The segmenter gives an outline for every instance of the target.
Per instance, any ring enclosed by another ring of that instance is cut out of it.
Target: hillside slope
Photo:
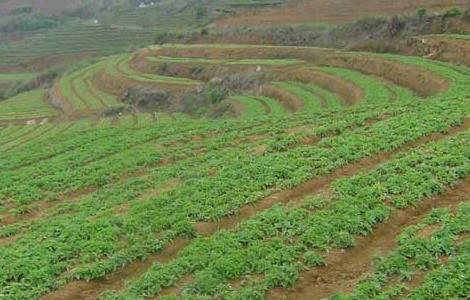
[[[295,0],[282,7],[260,9],[255,12],[245,11],[241,11],[233,17],[224,18],[214,23],[218,27],[250,27],[311,22],[326,23],[339,23],[351,21],[366,16],[388,16],[417,10],[417,8],[424,8],[436,11],[452,7],[467,7],[469,4],[467,0],[418,0],[414,1],[402,0],[391,1],[385,0],[377,0],[373,1],[365,0],[341,0],[337,1],[325,0]]]

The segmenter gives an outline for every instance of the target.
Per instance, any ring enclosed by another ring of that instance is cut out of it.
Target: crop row
[[[46,104],[45,99],[45,92],[41,90],[26,92],[4,101],[0,102],[0,120],[5,120],[28,119],[51,117],[58,115],[56,111]]]
[[[378,257],[375,262],[372,274],[357,285],[354,292],[347,295],[337,295],[331,298],[341,300],[352,299],[385,299],[401,297],[399,299],[447,299],[465,297],[469,291],[464,284],[452,284],[459,282],[463,283],[468,279],[468,275],[469,261],[465,261],[469,254],[469,239],[464,237],[470,232],[470,202],[466,201],[459,205],[455,216],[449,209],[443,208],[434,210],[423,220],[418,224],[406,227],[397,239],[397,247],[384,257]],[[424,280],[418,287],[412,288],[407,284],[421,274],[427,274]],[[398,282],[392,282],[398,277]],[[450,260],[445,262],[446,256]],[[462,244],[458,244],[459,239]]]
[[[470,173],[470,153],[467,146],[470,141],[470,133],[466,132],[437,143],[432,143],[410,152],[406,153],[368,173],[361,173],[351,178],[343,179],[333,183],[333,196],[327,198],[317,197],[307,202],[301,207],[274,207],[241,224],[235,230],[218,232],[214,236],[197,238],[179,254],[177,258],[165,264],[156,263],[141,277],[130,283],[123,292],[116,294],[108,294],[107,299],[140,299],[158,294],[165,288],[178,284],[178,280],[191,273],[193,278],[188,286],[183,286],[181,297],[191,299],[198,296],[222,297],[228,299],[262,299],[269,288],[290,286],[298,279],[302,270],[321,266],[330,249],[343,249],[355,246],[355,236],[370,234],[379,223],[384,223],[394,210],[386,203],[391,203],[396,208],[402,208],[414,205],[427,197],[438,194]],[[232,288],[230,282],[242,281],[241,287]]]
[[[97,278],[151,252],[157,251],[176,236],[194,234],[193,221],[214,220],[236,211],[243,205],[253,202],[274,191],[289,188],[313,177],[324,175],[341,166],[381,151],[390,151],[421,136],[446,129],[461,122],[468,108],[467,101],[451,101],[444,103],[438,102],[420,106],[410,111],[366,127],[347,130],[337,136],[327,137],[314,146],[300,146],[287,151],[269,153],[262,156],[253,155],[251,151],[253,145],[249,143],[196,157],[192,156],[175,164],[165,165],[149,170],[149,175],[143,178],[131,178],[109,190],[103,189],[75,204],[71,203],[55,217],[33,223],[22,234],[18,241],[1,249],[3,262],[9,261],[8,274],[3,281],[6,285],[1,289],[13,294],[33,297],[74,278]],[[138,198],[146,191],[169,180],[176,180],[183,183],[178,188],[157,196],[151,194]],[[129,202],[124,214],[116,214],[112,207]],[[80,207],[73,215],[67,215],[73,207]],[[17,278],[24,278],[21,285],[7,284],[17,282]],[[36,265],[35,276],[27,266]],[[154,239],[157,232],[162,232],[162,239]],[[225,136],[220,136],[217,143],[223,143]],[[89,215],[101,214],[99,218],[94,218]],[[332,124],[333,128],[340,124]]]
[[[130,65],[133,59],[133,55],[126,54],[128,55],[117,56],[114,61],[110,61],[106,70],[109,74],[114,75],[120,75],[125,77],[139,82],[156,83],[176,84],[187,85],[191,85],[198,84],[198,82],[190,79],[185,78],[165,76],[156,74],[148,74],[139,72],[133,69]]]
[[[294,122],[282,122],[272,121],[255,128],[242,122],[238,128],[225,124],[226,128],[232,128],[229,132],[223,133],[224,128],[222,124],[209,126],[205,124],[191,122],[180,127],[175,124],[168,124],[164,127],[158,126],[132,130],[133,134],[120,128],[104,130],[100,135],[95,131],[89,131],[90,136],[84,132],[71,132],[80,137],[75,140],[71,137],[64,136],[64,146],[69,150],[49,159],[41,161],[23,168],[3,172],[3,178],[4,186],[0,191],[5,198],[11,199],[19,205],[26,205],[36,200],[57,199],[60,195],[93,186],[98,187],[119,177],[119,173],[127,172],[158,163],[164,159],[178,160],[192,155],[196,150],[209,149],[213,151],[218,147],[232,144],[234,140],[238,140],[248,136],[254,136],[268,133],[278,127],[278,139],[284,135],[290,135],[282,129],[294,126],[299,122],[303,126],[309,124],[297,116]],[[330,134],[336,134],[354,126],[361,126],[365,120],[379,116],[384,109],[345,114],[341,121],[332,124],[328,115],[318,119],[310,118],[305,120],[316,123],[319,128],[317,132],[313,131],[309,134],[324,136]],[[211,128],[218,128],[222,133],[203,142],[191,142],[192,137],[211,131]],[[30,179],[33,173],[36,179]],[[18,163],[25,163],[19,159]],[[191,127],[192,131],[186,129]],[[139,156],[134,155],[139,152]],[[166,126],[167,131],[163,130]]]
[[[211,64],[224,65],[222,64],[231,65],[256,65],[279,66],[284,66],[288,65],[305,63],[304,61],[295,59],[237,59],[210,59],[202,58],[180,57],[174,57],[160,56],[154,57],[149,55],[146,59],[153,62],[166,63],[191,64]]]
[[[120,105],[116,98],[112,95],[106,93],[97,89],[93,84],[92,79],[100,69],[104,63],[100,62],[63,77],[57,84],[58,84],[61,91],[61,95],[70,103],[73,108],[77,110],[96,109],[101,109]]]

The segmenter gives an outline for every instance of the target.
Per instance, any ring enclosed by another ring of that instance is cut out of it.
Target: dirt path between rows
[[[356,238],[356,247],[349,250],[343,250],[333,251],[326,256],[326,266],[310,270],[303,273],[300,280],[292,288],[284,289],[273,289],[269,294],[268,299],[306,299],[310,300],[326,298],[340,292],[351,292],[359,281],[364,278],[371,269],[374,256],[383,255],[393,249],[396,245],[396,238],[403,228],[416,223],[429,213],[433,208],[455,206],[467,199],[470,194],[470,177],[467,178],[441,195],[424,200],[416,207],[411,207],[401,210],[395,209],[388,221],[379,225],[370,236]]]
[[[360,172],[365,172],[373,169],[389,160],[393,156],[402,152],[406,152],[423,144],[450,136],[466,130],[470,129],[470,119],[468,119],[460,126],[451,128],[447,134],[436,133],[420,138],[415,141],[406,144],[399,149],[389,152],[383,152],[371,157],[367,157],[338,169],[329,175],[317,177],[302,184],[295,188],[275,193],[252,204],[242,207],[236,215],[224,217],[217,222],[199,222],[195,224],[197,230],[201,235],[208,236],[221,229],[229,229],[234,227],[239,223],[253,216],[259,212],[269,208],[278,203],[285,204],[289,202],[296,202],[306,197],[306,196],[325,191],[333,181],[341,178],[350,177]]]
[[[332,182],[340,178],[349,177],[360,172],[368,171],[387,161],[394,155],[400,152],[405,152],[426,143],[444,138],[470,128],[470,118],[463,125],[451,128],[446,135],[436,133],[420,138],[415,141],[408,143],[395,151],[384,153],[380,153],[374,156],[364,158],[354,163],[349,164],[335,171],[330,175],[318,177],[309,181],[295,188],[273,194],[252,204],[241,207],[237,215],[224,217],[216,222],[198,222],[194,225],[198,233],[202,236],[209,236],[222,229],[231,229],[236,227],[239,223],[252,217],[259,212],[267,209],[278,203],[283,204],[300,201],[309,195],[321,192],[327,189]],[[74,281],[69,283],[60,289],[43,297],[42,300],[77,299],[97,299],[98,295],[109,289],[119,289],[123,288],[126,281],[136,278],[145,273],[154,262],[167,262],[175,258],[180,251],[187,246],[189,240],[178,240],[166,246],[163,251],[156,254],[152,254],[146,259],[142,261],[134,261],[115,273],[107,275],[104,279],[87,282],[81,281]]]
[[[329,193],[329,187],[332,182],[339,179],[350,177],[360,172],[367,172],[386,162],[396,154],[406,152],[423,144],[445,138],[466,130],[470,128],[470,119],[466,121],[462,126],[451,128],[447,134],[432,134],[409,143],[395,151],[364,158],[357,162],[348,165],[335,171],[330,175],[313,179],[295,188],[273,194],[253,204],[242,207],[237,215],[224,217],[216,222],[199,222],[194,225],[201,236],[210,236],[221,229],[233,229],[240,223],[277,204],[296,203],[310,195],[322,193]],[[411,208],[403,211],[397,210],[389,223],[380,225],[377,230],[377,234],[366,238],[360,237],[357,242],[357,250],[352,251],[348,258],[354,261],[354,257],[360,255],[370,258],[376,254],[373,241],[376,241],[376,247],[384,246],[384,249],[389,249],[396,243],[394,238],[384,241],[377,237],[387,234],[389,236],[400,231],[404,222],[409,221],[408,215],[412,215],[414,222],[435,207],[448,205],[447,200],[437,200],[435,201],[427,202],[416,209]],[[296,296],[285,295],[285,289],[274,289],[268,297],[276,299],[301,299]],[[337,253],[332,253],[326,261],[328,266],[341,265],[343,251]],[[340,278],[350,281],[350,275],[343,274],[341,269],[334,269],[339,271],[333,275],[330,282],[335,283]],[[329,283],[316,275],[313,270],[313,281],[320,285]],[[370,246],[372,251],[367,252],[368,255],[360,254]],[[362,277],[354,276],[354,285]],[[181,287],[167,289],[174,291],[180,291]],[[358,262],[362,266],[370,266],[365,263]],[[470,185],[466,191],[470,195]],[[305,299],[312,299],[309,294]],[[306,285],[311,282],[309,278]],[[470,183],[470,178],[466,181]]]
[[[98,295],[102,292],[109,289],[118,289],[123,287],[125,280],[136,277],[142,273],[142,270],[146,270],[150,268],[154,262],[166,263],[176,257],[179,251],[185,247],[190,242],[185,239],[179,238],[169,244],[159,253],[150,255],[147,259],[136,261],[128,265],[124,268],[99,280],[94,280],[89,282],[81,281],[74,281],[69,283],[59,290],[49,294],[41,298],[43,300],[87,300],[97,299]]]

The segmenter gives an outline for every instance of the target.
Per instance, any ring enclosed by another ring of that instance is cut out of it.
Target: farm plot
[[[329,56],[325,56],[325,49],[301,47],[291,47],[232,45],[166,45],[141,50],[134,54],[126,54],[111,56],[87,67],[62,77],[55,87],[54,95],[65,103],[65,112],[91,113],[125,105],[119,100],[130,86],[142,85],[180,93],[192,90],[199,91],[204,85],[228,78],[243,80],[244,76],[259,73],[264,76],[263,83],[267,88],[263,89],[261,83],[246,90],[232,92],[229,96],[257,97],[262,96],[276,100],[289,110],[294,111],[301,109],[310,110],[341,109],[344,104],[348,105],[362,103],[362,105],[399,101],[410,101],[418,96],[425,97],[444,93],[448,95],[461,91],[466,83],[465,69],[417,58],[405,58],[397,56],[377,55],[371,57],[367,55],[335,52]],[[211,77],[209,70],[204,76],[204,80],[193,80],[191,76],[204,69],[204,65],[221,66]],[[161,65],[153,72],[141,68],[151,60]],[[391,67],[395,67],[408,76],[397,77],[384,71]],[[253,69],[233,69],[229,67],[253,66]],[[423,78],[423,84],[414,83],[415,78]],[[176,67],[165,73],[168,64]],[[171,57],[162,55],[171,52],[176,55]],[[257,58],[250,59],[245,56],[254,54]],[[371,58],[371,64],[364,63]],[[223,56],[234,57],[226,60]],[[318,62],[323,66],[315,66]]]
[[[291,59],[242,59],[238,60],[224,59],[207,59],[201,58],[181,57],[177,57],[157,56],[159,57],[148,56],[146,59],[153,62],[166,63],[192,64],[215,64],[238,65],[259,65],[278,66],[282,66],[294,64],[300,64],[305,62],[301,60]]]
[[[217,144],[206,144],[210,141],[195,142],[196,149],[205,144],[213,151],[193,158],[194,148],[185,153],[183,145],[177,145],[182,151],[174,163],[152,167],[149,171],[150,177],[131,178],[121,183],[109,181],[100,187],[108,190],[104,195],[102,190],[59,208],[54,221],[49,216],[43,226],[40,220],[29,225],[20,223],[7,231],[10,235],[17,232],[24,243],[29,240],[27,252],[19,248],[26,244],[13,244],[3,249],[12,253],[26,253],[31,251],[44,254],[34,257],[34,265],[41,265],[55,254],[44,248],[45,244],[34,242],[39,237],[48,239],[49,226],[66,229],[68,236],[75,236],[72,232],[76,230],[92,233],[90,226],[99,226],[100,230],[92,234],[91,240],[77,240],[72,244],[67,242],[68,248],[63,254],[69,266],[74,265],[73,272],[67,272],[68,267],[47,271],[34,288],[18,291],[19,295],[32,297],[45,292],[50,284],[63,284],[77,278],[86,279],[97,278],[118,268],[127,262],[143,257],[179,237],[197,234],[192,224],[202,221],[211,222],[235,212],[241,207],[273,192],[297,185],[312,177],[328,174],[340,166],[378,152],[396,149],[407,142],[459,123],[467,114],[468,102],[436,102],[432,104],[417,103],[416,112],[398,113],[395,117],[356,129],[345,129],[344,133],[326,138],[313,146],[308,144],[286,149],[281,147],[269,149],[266,154],[259,156],[251,154],[257,142],[248,142],[226,147],[227,137],[222,135],[214,140]],[[19,204],[26,204],[18,192],[26,195],[25,186],[20,189],[19,183],[25,181],[17,177],[12,187],[2,190],[3,198],[16,198]],[[145,194],[145,190],[174,180],[184,183],[176,189],[160,195]],[[125,163],[131,163],[129,159],[135,152],[149,159],[147,145],[122,152]],[[47,177],[51,184],[48,193],[54,193],[55,186],[62,187],[75,178],[75,174],[58,184],[52,174]],[[458,135],[446,149],[460,151],[456,144],[466,147],[466,135]],[[64,210],[71,212],[75,211],[74,228],[70,227],[70,219],[59,212]],[[97,169],[119,172],[103,160],[103,167],[96,168],[89,166],[88,170]],[[35,199],[31,195],[33,183],[29,181],[28,199]],[[85,210],[92,214],[101,214],[97,219],[85,214]],[[124,209],[125,214],[113,214],[115,209]],[[153,235],[161,231],[162,239],[156,239]],[[155,145],[149,144],[151,152],[155,153]],[[26,174],[25,169],[15,172],[19,175]],[[189,165],[199,165],[198,170],[191,169]],[[415,132],[415,135],[405,135],[400,132]],[[351,147],[347,153],[342,149],[347,146]],[[325,126],[332,121],[325,118]],[[96,202],[95,197],[106,197]],[[60,171],[61,178],[68,175]],[[7,259],[10,254],[4,253],[3,257]],[[220,153],[213,150],[220,146]],[[26,275],[25,270],[16,270]],[[103,207],[97,211],[96,205]],[[148,226],[140,226],[144,221]],[[118,224],[127,224],[124,228]],[[265,169],[270,164],[272,169]],[[91,205],[95,209],[86,208]]]
[[[0,101],[0,121],[11,120],[23,120],[43,118],[52,117],[56,116],[58,112],[49,106],[46,102],[46,95],[45,91],[39,90],[34,91],[22,93],[14,97],[4,101]]]
[[[71,106],[73,110],[84,111],[90,111],[119,106],[121,105],[116,97],[98,89],[94,85],[92,79],[103,66],[103,62],[101,62],[90,66],[78,71],[63,77],[56,85],[56,90],[61,97]]]
[[[171,64],[224,64],[225,55],[237,61],[248,60],[245,51],[257,53],[256,60],[294,60],[303,62],[282,65],[284,72],[268,72],[261,86],[230,95],[225,99],[241,106],[239,118],[199,119],[159,114],[144,114],[41,126],[8,126],[0,129],[0,286],[3,296],[13,299],[136,299],[159,298],[290,299],[354,298],[368,293],[379,296],[396,295],[418,299],[424,295],[454,296],[466,291],[452,286],[446,274],[454,274],[466,268],[468,219],[468,185],[470,173],[470,93],[467,69],[419,58],[390,55],[369,55],[374,65],[360,64],[367,54],[335,53],[318,64],[310,49],[291,47],[267,47],[263,53],[257,46],[230,45],[197,46],[168,45],[160,48],[173,53]],[[76,110],[98,110],[115,105],[96,96],[103,92],[93,79],[101,72],[146,84],[194,86],[204,84],[180,76],[141,72],[136,66],[156,54],[148,49],[137,53],[112,56],[61,79],[59,85]],[[443,84],[428,94],[419,94],[420,88],[405,78],[395,81],[385,71],[391,65],[411,70],[430,85],[438,82]],[[300,110],[290,109],[281,94],[300,103]],[[354,101],[346,101],[348,87],[358,89]],[[354,276],[335,278],[339,270],[356,272]],[[372,265],[376,245],[382,250],[376,264]],[[421,247],[419,252],[410,253],[410,245]],[[352,261],[362,250],[361,261]],[[335,89],[331,82],[343,85]],[[358,271],[354,266],[367,265]]]
[[[470,230],[469,216],[470,210],[470,202],[465,198],[458,198],[442,207],[436,207],[417,224],[406,227],[396,238],[396,246],[387,255],[376,258],[368,278],[362,280],[350,294],[336,295],[331,299],[343,299],[391,297],[399,297],[404,299],[447,298],[461,297],[468,294],[468,289],[463,285],[456,285],[452,286],[451,282],[458,282],[467,280],[466,271],[469,262],[464,260],[469,256],[468,242],[469,244],[468,234]],[[457,277],[458,271],[462,271],[460,280]]]

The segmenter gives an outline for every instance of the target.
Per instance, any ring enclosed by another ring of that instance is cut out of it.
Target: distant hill
[[[393,1],[385,0],[340,0],[336,1],[328,0],[291,0],[287,5],[279,7],[260,8],[255,13],[251,11],[242,10],[236,15],[218,20],[215,24],[219,27],[247,27],[265,25],[263,26],[291,23],[319,22],[326,23],[339,23],[351,21],[361,17],[368,16],[387,15],[400,14],[411,11],[415,11],[419,8],[425,8],[429,10],[440,10],[452,7],[464,7],[469,5],[469,0],[417,0],[413,1],[405,0],[397,0]]]

